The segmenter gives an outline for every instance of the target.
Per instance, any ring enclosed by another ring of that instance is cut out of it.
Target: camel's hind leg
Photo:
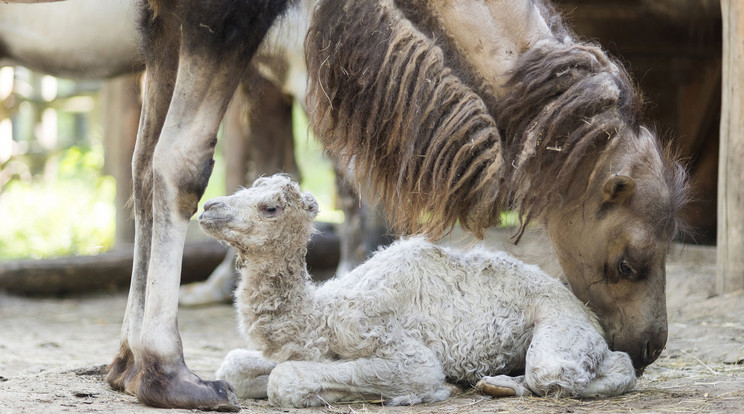
[[[246,184],[251,183],[261,176],[287,172],[295,181],[301,182],[300,172],[294,157],[294,145],[292,111],[292,98],[284,93],[279,86],[261,76],[255,69],[249,69],[248,75],[244,77],[227,110],[223,125],[222,148],[227,170],[226,179],[226,192],[230,194]],[[238,276],[235,266],[235,251],[231,246],[224,260],[212,273],[206,281],[189,284],[181,287],[179,301],[182,306],[198,306],[214,303],[230,301]]]
[[[285,2],[268,0],[248,3],[186,1],[178,3],[149,0],[158,14],[149,13],[143,20],[149,76],[135,158],[135,209],[140,217],[136,220],[137,246],[131,293],[122,331],[122,351],[110,368],[109,381],[113,387],[135,394],[142,402],[152,406],[237,411],[240,405],[223,381],[204,382],[186,368],[177,325],[178,289],[186,228],[211,174],[217,128],[247,61],[252,55],[274,19],[283,8]],[[169,86],[174,80],[172,52],[178,50],[174,86]],[[232,5],[237,10],[224,10]]]
[[[610,351],[603,337],[596,331],[588,320],[567,318],[562,316],[553,321],[545,319],[536,325],[526,357],[525,375],[514,377],[504,375],[482,378],[477,385],[478,390],[493,397],[526,396],[534,394],[541,396],[602,397],[620,395],[632,389],[636,382],[635,372],[629,356],[622,352]]]
[[[611,351],[608,350],[600,366],[596,376],[581,393],[580,397],[596,397],[620,395],[633,389],[635,385],[636,381],[635,371],[629,355],[623,352]]]

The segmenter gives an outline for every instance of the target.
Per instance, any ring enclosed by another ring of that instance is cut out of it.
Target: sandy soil
[[[515,398],[496,400],[468,392],[443,402],[409,407],[384,407],[369,403],[341,404],[318,409],[298,410],[274,409],[264,401],[242,401],[243,412],[278,413],[307,412],[353,413],[360,412],[420,413],[519,412],[546,413],[625,412],[744,412],[744,292],[714,297],[715,251],[711,248],[674,246],[668,269],[668,304],[670,323],[670,336],[666,349],[658,361],[647,369],[635,391],[617,398],[594,400],[531,398]],[[103,369],[118,349],[118,336],[126,301],[125,293],[87,295],[83,297],[56,299],[33,299],[16,297],[0,293],[0,413],[76,412],[91,413],[163,412],[142,405],[132,396],[112,391],[103,380]],[[179,320],[187,363],[200,377],[211,378],[227,351],[244,345],[237,332],[234,311],[230,305],[216,305],[194,309],[181,309]],[[540,243],[527,240],[515,251],[527,261],[539,262],[550,272],[549,256],[530,252],[544,251]],[[495,234],[493,242],[504,248],[503,234]]]

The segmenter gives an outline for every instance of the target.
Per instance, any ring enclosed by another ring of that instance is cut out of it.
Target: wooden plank
[[[717,266],[716,291],[721,294],[744,289],[744,3],[739,0],[722,0],[723,32],[723,54],[722,111],[721,116],[718,194]]]

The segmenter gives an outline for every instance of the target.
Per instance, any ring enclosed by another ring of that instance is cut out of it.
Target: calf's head
[[[239,251],[262,249],[282,249],[290,246],[304,248],[313,231],[313,221],[318,212],[318,204],[311,194],[301,192],[298,185],[285,175],[278,174],[273,176],[256,180],[252,187],[240,190],[231,196],[219,197],[205,203],[203,212],[199,217],[200,225],[205,232],[219,240],[228,243]]]

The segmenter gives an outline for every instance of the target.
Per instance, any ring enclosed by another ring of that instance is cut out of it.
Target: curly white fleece
[[[242,331],[258,351],[235,350],[229,354],[216,376],[231,382],[239,396],[256,398],[268,396],[271,403],[283,406],[310,406],[343,399],[366,397],[386,400],[387,404],[408,404],[441,400],[449,397],[452,383],[475,385],[491,393],[511,395],[604,396],[620,394],[634,387],[635,375],[629,356],[609,350],[594,316],[563,284],[545,274],[538,267],[525,264],[505,253],[479,248],[464,250],[441,247],[417,237],[399,241],[376,254],[352,272],[319,285],[312,284],[303,259],[318,206],[310,194],[304,193],[284,175],[260,179],[252,188],[216,200],[200,219],[206,231],[238,248],[242,278],[235,297]],[[266,212],[268,206],[281,212],[274,216]],[[524,375],[512,377],[506,375],[523,371]]]

